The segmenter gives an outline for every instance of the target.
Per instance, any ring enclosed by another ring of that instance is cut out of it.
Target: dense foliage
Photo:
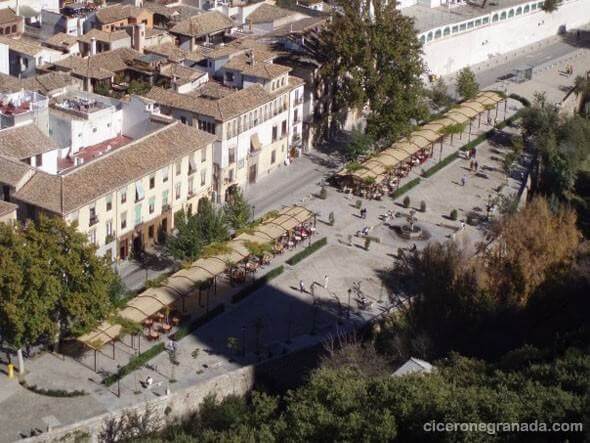
[[[421,47],[414,30],[412,20],[399,12],[394,2],[386,2],[382,0],[339,0],[331,22],[321,36],[322,47],[319,52],[323,57],[322,76],[331,91],[326,93],[334,99],[331,107],[332,115],[352,109],[363,110],[368,108],[367,131],[375,141],[385,144],[408,132],[413,123],[426,117],[426,110],[423,99],[424,90],[421,78],[424,68],[421,56]]]
[[[476,96],[479,91],[479,85],[476,79],[474,72],[469,68],[465,67],[458,73],[456,81],[456,88],[458,93],[464,100],[468,100]]]
[[[200,256],[205,247],[213,243],[225,241],[229,238],[228,226],[226,216],[223,209],[215,208],[211,202],[207,200],[203,200],[199,205],[199,210],[197,214],[189,215],[183,211],[179,211],[175,216],[175,227],[177,231],[174,235],[169,236],[166,243],[167,250],[170,255],[180,260],[195,260]]]
[[[544,94],[538,94],[532,106],[523,112],[523,127],[526,137],[539,150],[539,167],[533,182],[535,192],[546,196],[550,201],[563,202],[572,205],[576,208],[581,228],[587,236],[590,231],[590,193],[587,188],[590,181],[590,121],[580,116],[570,117],[561,117],[557,107],[547,103]]]
[[[0,267],[2,274],[0,281],[0,329],[3,339],[16,348],[41,342],[53,342],[62,336],[79,335],[89,330],[110,313],[117,296],[116,290],[119,286],[117,277],[103,258],[96,256],[94,246],[88,243],[87,238],[74,227],[59,219],[42,217],[38,223],[28,223],[24,228],[0,223]]]

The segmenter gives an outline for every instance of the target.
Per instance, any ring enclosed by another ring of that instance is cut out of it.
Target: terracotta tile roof
[[[300,20],[295,21],[291,23],[281,26],[277,28],[272,32],[268,33],[264,35],[265,38],[272,37],[279,37],[286,36],[292,34],[299,33],[303,33],[309,30],[317,27],[321,27],[325,25],[327,21],[325,17],[307,17]]]
[[[21,84],[24,89],[36,91],[44,95],[46,95],[52,91],[70,86],[76,83],[75,79],[71,77],[68,73],[60,72],[50,72],[48,73],[39,75],[21,80]]]
[[[252,76],[268,80],[275,78],[291,71],[291,68],[283,65],[278,64],[268,63],[262,60],[258,59],[256,53],[254,53],[250,56],[243,54],[233,57],[224,65],[224,69],[239,71],[244,75]],[[254,64],[250,61],[254,59]]]
[[[121,48],[84,58],[77,56],[71,56],[55,62],[54,65],[72,72],[72,74],[82,77],[88,77],[96,79],[105,79],[110,78],[117,72],[121,72],[127,68],[127,62],[142,56],[142,54],[130,48]]]
[[[17,205],[14,204],[6,201],[0,200],[0,217],[5,216],[11,213],[17,209]]]
[[[0,183],[8,185],[17,188],[23,179],[29,174],[33,174],[35,170],[31,167],[23,162],[0,154]]]
[[[96,29],[91,29],[90,31],[83,35],[77,38],[78,41],[85,43],[90,44],[93,37],[98,41],[109,43],[120,40],[125,39],[131,40],[130,36],[127,32],[123,30],[119,30],[110,32],[103,31]]]
[[[184,35],[188,36],[199,37],[229,29],[235,26],[234,22],[229,18],[217,11],[211,11],[195,16],[194,16],[182,21],[174,26],[170,30],[171,33]]]
[[[0,24],[2,25],[11,23],[21,19],[9,8],[5,8],[1,10],[0,11]]]
[[[97,20],[102,24],[107,24],[130,18],[136,18],[145,11],[146,12],[151,12],[146,9],[137,7],[132,5],[113,5],[97,10],[96,15]]]
[[[211,117],[221,122],[226,121],[271,101],[275,97],[270,94],[260,85],[254,85],[249,87],[235,92],[218,99],[206,98],[201,95],[203,91],[200,88],[190,94],[181,94],[154,86],[146,96],[162,105],[187,111]]]
[[[158,14],[163,16],[170,19],[173,15],[178,15],[178,13],[174,7],[168,7],[165,5],[155,2],[149,1],[145,1],[143,7],[150,11],[154,14]]]
[[[171,63],[160,68],[160,74],[170,78],[176,78],[178,83],[183,83],[195,80],[207,74],[206,72],[201,70],[188,67],[175,63]]]
[[[76,44],[78,40],[76,36],[72,36],[62,32],[54,35],[50,37],[44,42],[46,45],[56,47],[62,49],[68,49],[72,46]]]
[[[39,92],[45,95],[49,92],[75,83],[75,80],[68,74],[64,72],[50,72],[48,73],[39,75],[20,80],[12,76],[0,73],[0,93],[7,93],[20,91],[22,89],[30,90]]]
[[[253,65],[249,65],[246,69],[242,70],[243,75],[251,76],[264,79],[269,80],[273,79],[290,72],[292,70],[290,67],[278,64],[262,63],[257,63]]]
[[[74,169],[61,176],[51,175],[38,171],[15,195],[16,199],[41,207],[56,213],[65,215],[94,201],[104,195],[154,172],[184,156],[194,151],[205,147],[214,141],[215,136],[179,122],[175,122],[157,131]]]
[[[8,128],[0,131],[0,154],[20,160],[24,159],[56,149],[57,147],[54,141],[44,134],[41,131],[36,125],[31,123],[31,124]]]
[[[279,19],[291,16],[295,16],[298,14],[293,11],[277,7],[266,3],[262,3],[256,10],[246,17],[246,23],[251,23],[255,24],[260,23],[265,23],[272,22]]]
[[[8,45],[10,49],[16,52],[31,56],[35,56],[44,49],[41,45],[32,40],[20,38],[18,39],[8,37],[0,35],[0,43]]]
[[[21,81],[17,78],[0,72],[0,93],[15,92],[21,89]]]
[[[151,53],[163,56],[169,60],[173,62],[179,63],[185,60],[189,60],[196,63],[204,59],[204,58],[200,52],[192,52],[184,50],[172,43],[166,43],[161,45],[149,47],[144,49],[144,53]]]

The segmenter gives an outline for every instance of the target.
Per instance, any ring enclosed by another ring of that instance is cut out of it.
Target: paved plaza
[[[250,198],[263,209],[273,201],[273,206],[303,204],[318,215],[316,240],[326,236],[329,244],[295,266],[286,265],[285,260],[304,246],[277,257],[260,273],[264,273],[281,264],[285,264],[285,272],[255,293],[235,305],[230,302],[231,294],[238,290],[221,281],[216,297],[209,301],[209,309],[221,302],[225,303],[226,311],[177,343],[177,365],[172,365],[167,353],[160,354],[144,367],[122,379],[119,387],[100,385],[101,375],[114,372],[118,365],[125,365],[135,351],[123,343],[115,344],[115,360],[111,354],[112,350],[108,344],[97,358],[98,375],[92,369],[93,354],[87,353],[81,360],[84,365],[70,358],[46,354],[27,361],[27,382],[46,389],[83,390],[88,394],[80,397],[56,399],[35,394],[5,377],[0,378],[0,441],[11,441],[35,428],[46,429],[48,420],[68,424],[99,413],[117,409],[165,394],[166,389],[176,390],[211,378],[241,366],[303,348],[364,323],[388,311],[395,296],[384,289],[380,275],[390,269],[399,248],[409,248],[414,242],[399,237],[395,229],[404,222],[411,208],[418,208],[423,199],[427,207],[425,212],[417,212],[418,223],[429,235],[429,240],[414,241],[422,248],[428,241],[444,241],[452,239],[470,247],[482,240],[486,225],[460,227],[469,211],[482,211],[491,196],[514,194],[519,189],[522,177],[518,171],[507,179],[501,168],[502,159],[508,148],[484,142],[477,148],[477,160],[484,175],[469,171],[469,160],[457,159],[407,193],[411,200],[410,208],[401,207],[401,198],[395,201],[388,197],[380,201],[361,201],[369,216],[361,218],[355,204],[357,197],[346,195],[330,187],[326,201],[316,198],[320,182],[329,174],[331,165],[320,158],[302,158],[300,167],[282,183],[278,177],[268,177],[266,193],[271,189],[280,195],[271,200],[262,193],[256,198],[249,189]],[[460,139],[456,136],[453,144],[445,143],[441,154],[437,145],[433,158],[405,178],[403,183],[413,179],[467,142],[467,134]],[[349,301],[349,290],[355,282],[360,282],[361,289],[371,305],[362,310],[353,292]],[[365,227],[380,241],[371,243],[368,252],[364,247],[364,239],[355,235]],[[230,337],[245,345],[245,353],[227,348]],[[205,311],[203,300],[193,299],[189,309]],[[472,137],[490,129],[483,121],[480,127],[474,124]],[[150,390],[140,386],[149,374],[155,381]],[[511,100],[507,109],[508,116],[516,112],[519,104]],[[451,209],[459,210],[459,220],[448,220]],[[388,210],[396,213],[391,221],[382,219]],[[305,161],[312,164],[312,174],[304,169]],[[335,224],[331,226],[326,222],[333,211]],[[306,293],[298,290],[299,280],[304,282]],[[326,274],[329,280],[327,288],[323,287]],[[304,185],[292,185],[302,180],[307,181]],[[461,177],[466,177],[465,186],[461,185]],[[142,351],[150,346],[143,342]]]

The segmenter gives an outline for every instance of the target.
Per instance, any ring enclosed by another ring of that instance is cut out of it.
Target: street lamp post
[[[348,305],[347,314],[347,318],[350,318],[351,304],[351,294],[352,290],[350,287],[348,290]]]
[[[119,398],[121,397],[120,384],[120,378],[119,374],[120,370],[120,365],[117,365],[117,397]]]

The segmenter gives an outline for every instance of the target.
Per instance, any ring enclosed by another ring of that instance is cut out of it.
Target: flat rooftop
[[[494,0],[486,3],[484,7],[475,4],[471,4],[449,7],[443,6],[435,8],[431,8],[423,5],[416,5],[401,9],[401,13],[406,16],[413,18],[415,23],[414,26],[418,32],[422,32],[445,25],[456,23],[492,13],[494,11],[532,2],[529,0]]]

